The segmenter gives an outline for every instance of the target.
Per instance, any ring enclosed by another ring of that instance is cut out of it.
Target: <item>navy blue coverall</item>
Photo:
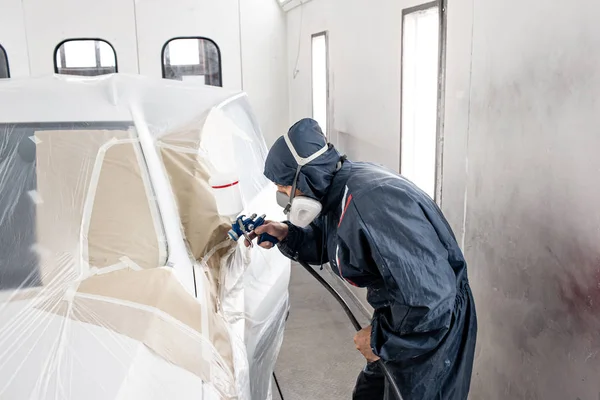
[[[449,225],[434,201],[409,181],[394,172],[373,164],[345,161],[331,144],[328,151],[300,169],[297,186],[302,193],[321,202],[324,210],[309,228],[301,229],[290,224],[287,238],[278,245],[285,256],[315,265],[329,262],[334,272],[351,284],[368,289],[367,299],[373,308],[371,347],[391,370],[405,400],[467,399],[470,384],[477,330],[475,306],[468,281],[466,262]],[[292,186],[298,164],[281,137],[271,148],[266,161],[265,176],[278,185]],[[287,134],[300,157],[308,157],[323,147],[327,141],[317,123],[309,118],[295,124]],[[354,399],[394,399],[376,363],[368,364],[359,376],[354,392]]]

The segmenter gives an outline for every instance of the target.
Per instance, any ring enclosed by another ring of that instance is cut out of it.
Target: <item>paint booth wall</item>
[[[457,0],[449,4],[443,194],[443,207],[458,235],[462,236],[479,318],[478,344],[471,399],[598,399],[600,395],[600,177],[600,31],[598,27],[599,1],[581,0],[572,4],[542,0],[519,1]]]
[[[184,36],[201,36],[213,40],[220,49],[223,86],[230,89],[247,91],[268,143],[274,141],[288,126],[288,90],[287,85],[286,16],[275,0],[180,0],[176,1],[164,0],[0,0],[0,44],[6,49],[12,77],[37,76],[54,73],[54,48],[63,40],[77,38],[99,38],[108,41],[115,49],[119,72],[157,77],[162,77],[161,54],[163,45],[172,38]]]
[[[243,89],[247,92],[258,119],[266,141],[269,146],[289,128],[288,100],[287,59],[286,16],[277,2],[272,0],[240,0],[241,24],[241,35]]]
[[[350,158],[377,162],[395,170],[399,170],[400,138],[400,106],[402,9],[421,4],[418,0],[313,0],[288,12],[288,70],[290,94],[290,117],[292,121],[312,116],[311,85],[311,35],[328,30],[329,40],[330,140],[347,153]]]
[[[596,155],[600,148],[600,31],[597,27],[600,3],[593,0],[583,0],[567,7],[564,3],[535,0],[528,1],[454,0],[449,4],[445,96],[442,207],[466,253],[479,317],[479,336],[471,399],[597,399],[600,392],[600,158]],[[329,31],[331,139],[352,158],[378,162],[397,170],[399,166],[401,17],[403,9],[419,3],[406,1],[314,0],[288,13],[288,46],[291,120],[311,116],[310,34]]]

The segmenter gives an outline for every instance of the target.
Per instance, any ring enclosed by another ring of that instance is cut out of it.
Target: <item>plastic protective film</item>
[[[218,214],[220,206],[209,180],[228,181],[240,189],[243,206],[250,212],[265,213],[271,218],[281,218],[272,187],[261,174],[267,149],[245,95],[218,88],[123,75],[114,75],[98,78],[50,77],[0,81],[0,399],[270,399],[270,377],[281,345],[288,300],[289,262],[276,251],[249,249],[226,239],[231,220]]]

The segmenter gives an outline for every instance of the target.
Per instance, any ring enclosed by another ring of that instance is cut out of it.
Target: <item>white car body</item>
[[[278,252],[226,242],[228,219],[220,215],[208,182],[209,175],[233,176],[238,180],[245,214],[265,214],[272,219],[284,218],[275,200],[275,188],[261,175],[267,148],[244,95],[222,89],[118,74],[100,78],[49,77],[0,81],[0,318],[0,399],[267,399],[271,397],[271,375],[281,345],[288,306],[289,261]]]

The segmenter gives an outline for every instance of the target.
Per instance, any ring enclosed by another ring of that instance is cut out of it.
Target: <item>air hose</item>
[[[337,301],[341,306],[350,320],[356,331],[360,331],[362,329],[361,325],[352,312],[349,306],[341,296],[322,276],[309,265],[303,262],[298,263],[311,274],[315,279],[321,283]],[[394,394],[396,400],[402,400],[402,395],[391,373],[383,361],[379,360],[377,363],[385,376],[390,388]]]
[[[362,329],[362,328],[359,322],[354,315],[346,302],[341,296],[320,274],[307,264],[303,262],[298,263],[311,274],[320,284],[326,288],[342,307],[357,332]],[[396,400],[402,400],[402,396],[398,387],[385,363],[379,359],[378,364],[385,376],[394,394]],[[284,397],[278,379],[273,371],[273,375],[280,398],[284,400]]]

